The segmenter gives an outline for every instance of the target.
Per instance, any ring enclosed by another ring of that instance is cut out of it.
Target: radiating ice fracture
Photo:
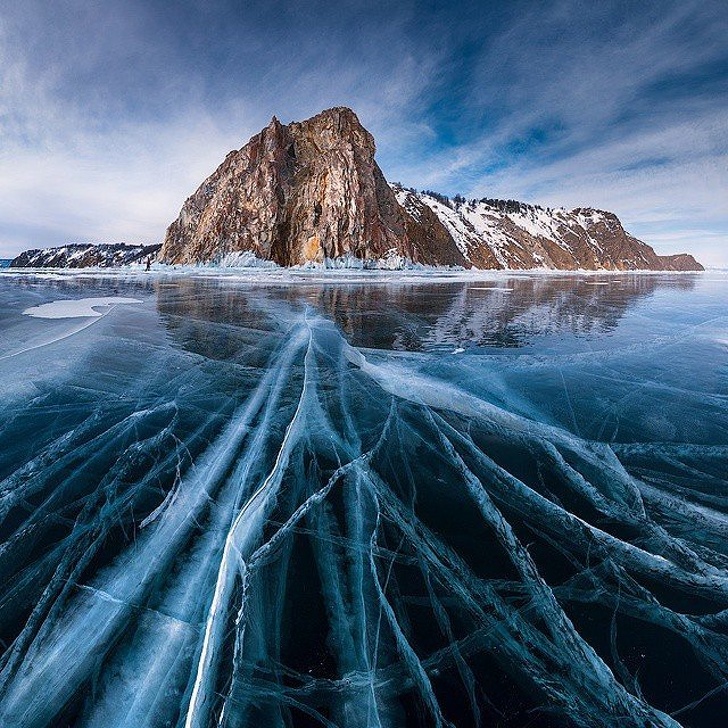
[[[129,411],[100,405],[45,442],[21,469],[6,473],[0,488],[2,602],[0,614],[8,644],[1,662],[0,724],[8,728],[52,726],[323,726],[370,727],[477,725],[675,726],[702,701],[720,699],[728,678],[728,530],[725,497],[691,497],[681,481],[719,479],[715,465],[689,451],[655,445],[648,454],[654,477],[639,479],[625,470],[625,458],[638,466],[645,449],[634,448],[618,455],[607,445],[576,438],[564,430],[507,412],[437,377],[349,346],[334,325],[308,311],[284,335],[260,344],[270,357],[240,406],[181,425],[183,414],[172,397]],[[686,695],[679,710],[664,697],[668,678]],[[122,444],[124,457],[104,460]]]

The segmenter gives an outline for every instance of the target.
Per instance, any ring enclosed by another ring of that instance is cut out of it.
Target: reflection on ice
[[[0,461],[0,621],[4,651],[0,668],[1,726],[469,726],[706,726],[728,706],[728,530],[725,465],[728,449],[725,381],[706,373],[686,382],[680,367],[692,368],[692,354],[676,346],[674,314],[651,323],[652,340],[638,342],[619,320],[644,290],[626,299],[605,286],[571,298],[564,288],[515,289],[513,295],[473,306],[466,286],[432,290],[423,311],[402,291],[208,288],[187,280],[156,290],[160,320],[148,306],[117,312],[77,336],[91,337],[81,359],[21,405],[6,405]],[[464,339],[490,348],[490,356],[448,355]],[[701,360],[715,356],[715,343],[702,339]],[[551,335],[573,336],[552,349]],[[604,335],[614,336],[612,349],[599,344]],[[524,347],[523,357],[496,355]]]

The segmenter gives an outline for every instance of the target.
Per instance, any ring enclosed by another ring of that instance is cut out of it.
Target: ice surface
[[[672,276],[510,276],[486,285],[471,280],[325,281],[312,273],[308,278],[249,280],[178,277],[0,277],[0,368],[3,448],[0,457],[0,726],[187,726],[679,726],[719,726],[728,709],[728,367],[725,360],[728,278]],[[64,300],[137,300],[89,321],[42,320],[21,314],[64,296]]]

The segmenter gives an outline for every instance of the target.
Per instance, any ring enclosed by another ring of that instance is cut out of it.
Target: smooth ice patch
[[[23,315],[39,318],[50,319],[56,319],[86,317],[102,317],[109,309],[100,312],[95,309],[122,304],[143,303],[139,299],[119,297],[102,297],[100,298],[86,298],[74,300],[59,300],[29,308],[23,311]]]

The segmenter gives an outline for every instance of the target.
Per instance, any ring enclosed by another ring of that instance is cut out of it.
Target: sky
[[[615,211],[627,229],[664,254],[689,251],[707,266],[728,267],[728,1],[716,0],[429,2],[358,2],[158,0],[0,0],[0,257],[10,257],[25,249],[82,241],[158,242],[186,199],[232,149],[239,148],[275,115],[283,122],[305,119],[330,106],[350,106],[377,139],[377,160],[388,180],[453,195],[512,198],[549,206],[590,206]]]

